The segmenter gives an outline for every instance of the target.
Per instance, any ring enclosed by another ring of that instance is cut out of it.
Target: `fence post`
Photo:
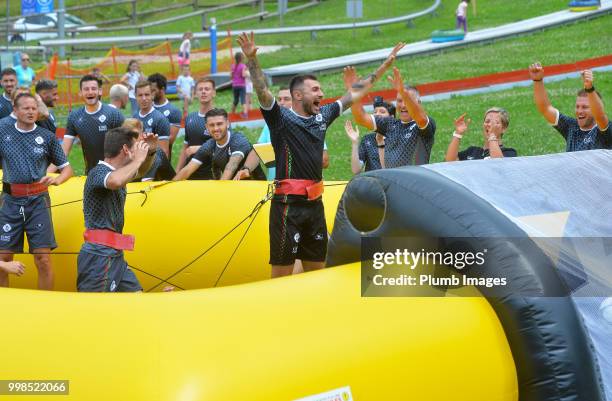
[[[201,21],[202,31],[206,31],[208,30],[207,25],[207,17],[206,13],[202,13],[201,16]]]
[[[193,9],[196,10],[197,10],[198,6],[199,8],[198,0],[193,0]]]
[[[260,8],[259,6],[260,10],[260,13],[262,13],[262,16],[265,11],[265,9],[264,0],[259,0]],[[261,20],[261,17],[260,18]]]
[[[210,73],[214,75],[217,71],[217,35],[216,18],[211,18],[210,39],[211,56]]]
[[[137,11],[137,7],[136,0],[132,0],[131,9],[131,20],[132,24],[136,25]]]

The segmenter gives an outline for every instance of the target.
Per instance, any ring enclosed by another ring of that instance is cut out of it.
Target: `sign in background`
[[[48,13],[54,11],[54,0],[22,0],[21,5],[22,15],[25,16],[33,14],[44,13]]]

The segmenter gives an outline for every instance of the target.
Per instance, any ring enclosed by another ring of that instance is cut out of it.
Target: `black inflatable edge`
[[[506,334],[517,370],[520,401],[604,401],[604,390],[590,339],[571,298],[556,298],[511,296],[503,299],[488,298]],[[432,224],[434,228],[428,235],[439,237],[451,236],[460,237],[484,237],[488,235],[498,237],[527,237],[526,233],[493,206],[458,183],[430,169],[418,167],[371,171],[362,175],[379,179],[390,201],[388,208],[393,207],[392,195],[388,192],[402,191],[401,203],[406,204],[420,203],[430,208],[427,212],[421,209],[418,213],[438,218],[441,214],[454,220],[456,225],[454,232],[448,232]],[[360,233],[353,228],[346,215],[343,200],[351,186],[347,184],[347,188],[339,204],[328,250],[328,266],[360,261]],[[466,216],[451,216],[448,212],[448,204],[443,211],[441,194],[450,195],[450,207],[455,209],[463,207],[478,210],[478,221],[465,222]],[[384,222],[380,227],[366,236],[381,236],[384,232]],[[530,273],[534,280],[540,281],[541,272],[532,269]],[[545,280],[542,285],[559,285]],[[394,213],[385,213],[385,218],[391,218]],[[435,194],[435,198],[423,194]],[[550,271],[544,275],[550,277]]]

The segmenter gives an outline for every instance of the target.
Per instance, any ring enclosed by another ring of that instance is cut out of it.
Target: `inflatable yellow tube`
[[[70,394],[60,399],[90,401],[293,400],[348,386],[355,401],[402,400],[437,401],[514,401],[518,399],[517,381],[512,356],[501,325],[485,298],[361,298],[360,293],[360,271],[358,265],[350,265],[286,278],[212,289],[152,294],[81,294],[11,289],[1,289],[3,351],[0,379],[69,380]],[[41,396],[19,396],[19,400],[41,400]]]
[[[128,185],[128,195],[125,210],[126,221],[124,232],[136,235],[135,251],[125,253],[127,262],[133,267],[145,290],[155,287],[155,291],[161,290],[165,284],[152,276],[167,278],[197,258],[252,212],[256,204],[266,196],[269,183],[260,181],[185,181],[165,183],[137,183]],[[269,201],[261,209],[229,265],[223,270],[252,219],[246,221],[207,253],[169,281],[182,289],[204,288],[249,282],[270,278],[268,232]],[[82,207],[83,188],[85,177],[75,177],[58,187],[51,187],[52,212],[58,246],[52,258],[56,277],[56,290],[76,291],[76,258],[82,244],[84,227]],[[341,182],[325,188],[324,198],[328,227],[330,232],[340,197],[345,187]],[[15,259],[23,261],[27,266],[27,273],[20,278],[10,276],[10,287],[36,288],[36,268],[30,255],[16,255]]]

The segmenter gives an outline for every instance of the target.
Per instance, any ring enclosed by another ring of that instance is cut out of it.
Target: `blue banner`
[[[22,15],[25,16],[38,13],[48,13],[54,11],[54,0],[22,0],[21,5]]]

